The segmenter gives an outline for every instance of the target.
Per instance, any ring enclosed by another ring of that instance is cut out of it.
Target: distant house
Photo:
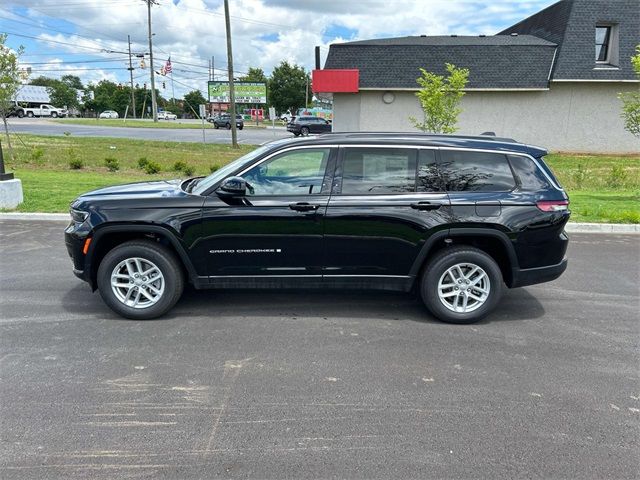
[[[416,81],[421,68],[445,75],[445,62],[468,68],[470,73],[458,126],[462,134],[477,134],[488,131],[558,151],[640,153],[640,140],[624,130],[618,92],[638,90],[639,84],[633,72],[630,60],[640,39],[640,2],[636,0],[562,0],[493,36],[415,36],[332,44],[324,68],[313,72],[313,91],[333,94],[335,131],[415,131],[408,117],[421,118],[422,112],[415,94],[418,89]]]

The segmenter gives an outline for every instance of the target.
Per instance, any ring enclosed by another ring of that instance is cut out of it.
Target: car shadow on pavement
[[[189,286],[174,308],[158,320],[194,317],[308,317],[407,320],[425,323],[439,322],[427,310],[416,295],[406,293],[371,291],[282,290],[195,290]],[[511,290],[507,290],[496,310],[478,324],[500,321],[514,321],[541,318],[545,313],[544,306],[524,288]],[[67,291],[62,300],[63,308],[70,313],[76,313],[85,317],[121,319],[102,302],[98,292],[92,293],[86,285],[79,285]]]

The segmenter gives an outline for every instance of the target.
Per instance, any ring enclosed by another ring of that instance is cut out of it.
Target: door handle
[[[413,203],[410,205],[412,209],[420,210],[424,211],[435,210],[439,209],[441,206],[441,204],[428,202],[426,201],[422,201],[424,202]]]
[[[302,212],[315,211],[320,207],[320,205],[312,204],[310,204],[306,202],[300,202],[298,203],[293,203],[288,205],[290,209]]]

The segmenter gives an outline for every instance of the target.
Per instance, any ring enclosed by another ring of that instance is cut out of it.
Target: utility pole
[[[128,35],[128,43],[129,65],[130,77],[131,99],[133,110],[133,118],[136,119],[136,112],[135,99],[133,79],[133,72],[132,61],[131,46],[130,35]]]
[[[153,57],[152,46],[151,14],[151,5],[158,5],[157,0],[142,0],[147,4],[148,16],[148,40],[149,44],[150,66],[150,73],[151,87],[152,101],[153,121],[157,123],[158,122],[157,113],[157,103],[155,85]]]
[[[232,129],[232,144],[233,148],[238,148],[236,124],[236,111],[234,86],[233,71],[233,65],[232,46],[231,37],[230,20],[228,0],[224,0],[226,35],[227,46],[228,68],[229,83],[230,103],[230,118]]]

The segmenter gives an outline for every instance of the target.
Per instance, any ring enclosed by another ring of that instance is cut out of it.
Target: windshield
[[[229,175],[234,171],[251,162],[259,156],[273,148],[273,142],[262,146],[233,161],[199,181],[197,185],[193,188],[193,193],[200,195],[216,183]]]

